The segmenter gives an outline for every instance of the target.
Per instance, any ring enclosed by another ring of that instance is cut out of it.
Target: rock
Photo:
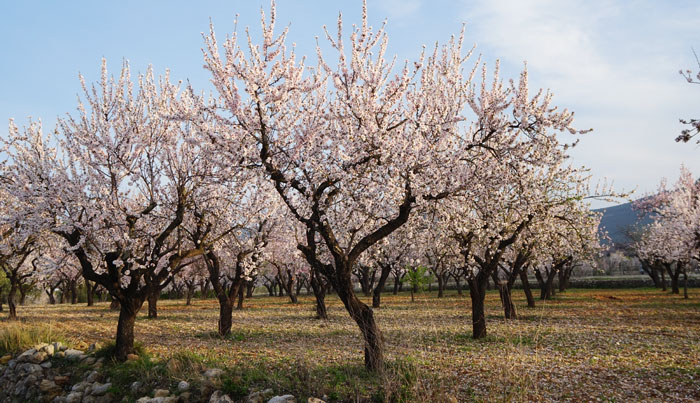
[[[92,343],[88,348],[87,352],[92,352],[96,351],[96,350],[101,348],[103,346],[99,343]]]
[[[66,349],[64,352],[65,358],[70,360],[74,360],[76,361],[82,359],[84,355],[83,351],[72,349]]]
[[[142,388],[143,388],[143,383],[139,381],[134,381],[130,386],[130,390],[132,395],[136,395],[140,393]]]
[[[24,362],[29,361],[30,357],[36,353],[36,351],[35,349],[31,349],[22,353],[17,357],[17,361],[20,362]]]
[[[320,399],[315,397],[309,397],[307,401],[307,403],[326,403],[325,400]]]
[[[82,393],[78,391],[74,391],[70,393],[69,393],[66,398],[66,403],[80,403],[82,398]]]
[[[62,351],[58,351],[54,353],[54,357],[57,358],[63,358],[65,357],[65,353]]]
[[[89,357],[87,357],[81,361],[82,364],[89,365],[93,365],[96,361],[97,360],[93,357],[87,356]]]
[[[46,361],[42,363],[41,362],[40,366],[45,369],[47,369],[52,367],[52,362],[50,361]]]
[[[38,351],[42,350],[45,347],[49,345],[46,343],[40,343],[36,345],[33,348]]]
[[[163,403],[178,403],[180,402],[180,398],[175,396],[164,397]],[[190,400],[184,400],[183,401],[187,402]]]
[[[87,382],[83,382],[85,381],[74,384],[73,387],[72,385],[71,391],[76,392],[81,392],[81,393],[86,390],[86,389],[90,384]]]
[[[127,357],[127,361],[134,361],[139,359],[139,356],[136,354],[128,354]]]
[[[63,346],[61,342],[53,342],[54,352],[63,351],[66,349],[65,346]]]
[[[267,403],[296,403],[296,398],[292,395],[287,395],[275,396],[269,400],[268,401]]]
[[[171,399],[169,398],[163,397],[151,398],[146,396],[141,398],[136,401],[138,403],[165,403],[166,399]]]
[[[116,400],[113,394],[109,393],[106,394],[95,398],[95,403],[112,403],[116,401]]]
[[[102,380],[102,376],[99,372],[95,371],[92,371],[86,376],[85,381],[91,383],[93,383],[98,382]]]
[[[105,394],[113,384],[109,383],[110,382],[102,384],[96,383],[93,384],[91,394],[95,396],[100,396]]]
[[[10,354],[9,354],[2,356],[0,359],[0,364],[2,364],[2,365],[6,364],[12,359],[12,355]]]
[[[43,347],[42,347],[41,351],[45,352],[48,356],[52,356],[54,354],[56,350],[54,344],[48,344]]]
[[[212,368],[207,370],[206,370],[203,375],[208,378],[220,377],[223,373],[223,370],[222,370],[218,368]]]
[[[187,391],[190,387],[189,383],[183,380],[179,382],[177,387],[178,391],[179,392],[183,392]]]
[[[210,398],[209,403],[233,403],[233,401],[227,394],[223,394],[223,392],[217,390],[212,394]]]
[[[155,389],[154,392],[154,397],[166,397],[170,395],[170,394],[169,390],[165,389]]]
[[[34,363],[39,364],[46,360],[48,356],[47,352],[42,351],[38,351],[31,355],[31,357],[27,360],[30,362]]]
[[[191,399],[191,393],[189,392],[184,392],[179,395],[179,400],[182,402],[189,402]]]
[[[60,387],[53,381],[47,379],[43,379],[40,383],[39,386],[39,390],[43,393],[48,393],[58,391],[56,390],[60,391]]]
[[[22,364],[18,367],[19,371],[24,372],[30,374],[40,374],[43,372],[43,368],[40,365],[31,363],[25,363],[23,364]]]
[[[246,403],[265,403],[270,397],[274,395],[274,391],[270,388],[261,391],[257,391],[250,394],[246,399]]]
[[[70,382],[70,378],[67,376],[55,376],[53,380],[54,380],[55,383],[62,386],[67,384]]]

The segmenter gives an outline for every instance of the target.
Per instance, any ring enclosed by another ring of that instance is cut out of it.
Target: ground
[[[257,368],[256,377],[244,371],[232,383],[264,382],[280,393],[293,392],[300,396],[323,396],[340,400],[370,400],[392,393],[392,399],[462,401],[596,401],[696,401],[700,400],[700,292],[691,289],[690,299],[651,289],[630,289],[580,290],[572,289],[560,294],[553,301],[537,301],[537,308],[527,308],[521,290],[514,291],[520,319],[505,321],[496,292],[487,295],[487,339],[476,341],[471,338],[470,298],[451,292],[439,300],[434,293],[419,294],[413,304],[408,294],[382,296],[382,308],[374,310],[386,342],[386,356],[392,375],[382,384],[362,370],[362,344],[358,330],[337,298],[328,296],[330,321],[319,321],[312,318],[313,297],[302,296],[298,305],[282,297],[256,297],[246,301],[244,310],[234,312],[234,325],[231,337],[223,339],[216,336],[218,306],[216,300],[194,300],[190,307],[180,300],[160,300],[158,320],[147,320],[145,305],[136,324],[136,337],[155,358],[165,360],[179,352],[193,353],[209,364],[227,368]],[[117,313],[110,310],[105,302],[92,307],[82,305],[20,306],[19,315],[28,323],[49,323],[72,343],[112,340],[115,332]],[[242,385],[243,392],[252,385]]]

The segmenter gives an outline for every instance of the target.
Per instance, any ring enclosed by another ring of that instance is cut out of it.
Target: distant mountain
[[[600,227],[601,231],[606,230],[615,247],[619,247],[630,242],[630,240],[627,234],[629,228],[642,227],[652,222],[651,217],[647,214],[642,217],[639,216],[639,212],[632,207],[632,202],[627,203],[601,209],[593,210],[597,212],[603,212]]]

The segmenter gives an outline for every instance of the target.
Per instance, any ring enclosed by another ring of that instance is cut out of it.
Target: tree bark
[[[134,328],[136,316],[143,302],[133,301],[123,302],[125,303],[120,303],[120,312],[118,321],[116,341],[115,352],[117,360],[122,361],[126,361],[129,354],[135,354],[134,343]]]
[[[110,310],[114,311],[119,310],[120,310],[120,304],[118,300],[114,298],[112,298],[110,305]]]
[[[463,295],[463,292],[461,283],[460,276],[455,274],[453,277],[455,281],[458,295],[461,296]]]
[[[18,286],[15,283],[11,282],[11,285],[10,290],[8,294],[8,298],[9,318],[11,320],[17,320],[17,318],[15,298]]]
[[[534,308],[535,306],[535,300],[533,296],[532,292],[527,275],[527,271],[523,269],[520,273],[520,277],[524,292],[526,296],[528,307]]]
[[[316,313],[316,318],[326,320],[328,319],[327,308],[325,302],[325,297],[327,290],[327,286],[323,279],[319,278],[320,274],[315,272],[312,268],[310,283],[315,297]]]
[[[28,290],[28,288],[22,284],[20,283],[18,286],[18,290],[20,293],[20,302],[19,304],[23,306],[26,304],[26,298]]]
[[[687,286],[688,280],[687,271],[685,270],[683,270],[683,275],[684,279],[683,283],[684,299],[688,299],[689,298],[688,294],[688,290]]]
[[[93,286],[91,282],[87,280],[85,280],[86,290],[87,302],[87,306],[92,306],[94,305]]]
[[[444,292],[445,284],[446,280],[444,279],[442,275],[437,275],[438,289],[438,293],[437,297],[439,298],[443,298],[444,296]]]
[[[187,285],[186,288],[186,305],[191,305],[191,301],[192,297],[194,294],[194,285]]]
[[[219,297],[220,311],[219,309],[218,331],[219,335],[224,336],[228,335],[230,333],[232,326],[233,299],[229,298],[224,295],[223,297]]]
[[[660,269],[661,277],[661,283],[662,291],[667,291],[667,284],[666,279],[665,272],[662,267],[661,271]]]
[[[360,329],[364,340],[364,350],[365,366],[368,371],[383,372],[383,339],[375,320],[372,309],[357,298],[352,287],[352,283],[349,278],[351,270],[347,270],[347,281],[340,281],[336,282],[335,287],[339,297],[344,304],[351,317],[356,323]]]
[[[665,264],[665,266],[671,279],[671,289],[673,294],[678,294],[680,293],[679,288],[679,276],[680,272],[677,267],[675,271],[673,270],[672,265],[673,264]]]
[[[242,310],[243,308],[243,302],[245,295],[244,288],[241,283],[238,287],[237,297],[238,297],[236,309],[238,310]],[[282,287],[279,288],[282,289]]]
[[[385,286],[387,280],[391,272],[392,266],[390,265],[380,265],[381,269],[381,273],[375,288],[374,287],[372,298],[372,308],[379,308],[381,303],[381,294]]]
[[[77,280],[73,280],[70,282],[71,300],[71,304],[77,304],[78,300]]]
[[[394,276],[394,280],[393,295],[397,295],[399,291],[400,281],[400,276],[396,274]]]
[[[155,319],[158,317],[157,303],[160,295],[160,291],[157,287],[153,287],[147,291],[148,314],[148,318]]]
[[[478,339],[486,337],[486,328],[484,304],[488,277],[481,271],[475,278],[468,280],[472,305],[472,314],[473,336],[474,339]]]
[[[49,303],[50,305],[54,305],[57,303],[53,294],[53,290],[49,289],[46,289],[45,291],[49,299]],[[0,310],[1,312],[1,308]]]

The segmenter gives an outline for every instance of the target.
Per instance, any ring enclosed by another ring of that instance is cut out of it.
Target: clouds
[[[641,192],[652,191],[661,176],[675,176],[682,161],[696,172],[700,170],[698,151],[691,146],[674,144],[673,140],[680,130],[678,117],[698,115],[693,113],[700,98],[700,92],[684,83],[677,71],[691,61],[690,40],[700,41],[697,29],[700,24],[700,6],[692,2],[677,2],[671,5],[650,1],[625,2],[606,0],[583,2],[568,0],[497,1],[462,1],[462,16],[468,21],[471,37],[477,40],[481,52],[501,57],[505,65],[511,67],[510,76],[527,59],[533,85],[552,88],[557,103],[577,111],[579,127],[593,127],[596,131],[574,151],[574,161],[592,167],[595,177],[609,177],[627,190],[638,186]]]
[[[420,0],[380,0],[377,2],[372,2],[368,5],[370,7],[377,3],[382,14],[387,16],[391,20],[399,23],[404,19],[415,16],[421,8],[423,2]]]

